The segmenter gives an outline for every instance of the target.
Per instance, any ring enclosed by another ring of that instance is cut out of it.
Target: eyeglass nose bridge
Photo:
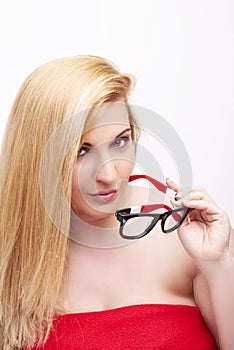
[[[158,222],[159,221],[162,219],[163,214],[155,214],[153,219],[151,223],[147,228],[145,231],[145,234],[144,235],[148,234],[156,225]]]

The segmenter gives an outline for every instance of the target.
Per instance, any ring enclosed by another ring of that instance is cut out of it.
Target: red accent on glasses
[[[161,190],[161,192],[166,194],[166,191],[168,187],[164,184],[157,180],[147,175],[142,174],[140,175],[132,175],[130,176],[128,181],[131,182],[138,179],[146,179],[152,183],[160,192]]]
[[[132,175],[130,176],[128,181],[131,182],[138,179],[145,179],[149,181],[161,192],[166,194],[166,192],[168,188],[166,185],[155,179],[149,176],[144,174],[139,174],[141,175]],[[147,205],[142,205],[141,208],[140,213],[148,213],[154,211],[154,210],[163,208],[169,211],[174,210],[168,206],[164,204],[149,204]],[[178,213],[173,213],[172,216],[173,216],[175,220],[179,221],[181,217]]]
[[[147,205],[143,205],[142,204],[140,213],[148,213],[153,211],[157,209],[161,209],[163,208],[169,211],[170,211],[173,209],[168,206],[164,204],[149,204]]]

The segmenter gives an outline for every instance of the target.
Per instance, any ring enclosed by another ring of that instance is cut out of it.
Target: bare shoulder
[[[134,260],[139,261],[138,271],[142,270],[142,261],[147,268],[144,273],[145,277],[148,273],[153,279],[155,288],[160,301],[190,304],[194,304],[193,298],[192,281],[196,272],[194,263],[183,247],[179,239],[176,231],[169,234],[163,233],[161,229],[161,222],[159,221],[151,232],[146,236],[142,238],[131,247],[132,253],[135,255]],[[168,203],[168,201],[164,194],[150,189],[136,186],[133,187],[133,197],[132,206],[136,205],[158,203]],[[129,258],[133,256],[130,253]],[[137,258],[141,256],[140,260]]]
[[[172,233],[168,234],[163,233],[161,229],[161,222],[159,221],[156,225],[154,229],[148,235],[144,240],[145,250],[150,249],[149,250],[153,249],[152,253],[155,255],[155,252],[162,262],[167,263],[172,262],[167,266],[174,265],[184,265],[182,270],[186,269],[186,266],[189,266],[189,270],[192,270],[193,277],[195,273],[195,267],[194,263],[192,259],[187,253],[183,247],[179,239],[176,230]],[[166,203],[170,205],[168,198],[166,198],[164,194],[162,194],[158,191],[154,191],[150,189],[138,186],[134,186],[133,192],[133,196],[132,205],[137,205],[149,203],[151,204],[154,203],[158,204],[161,203]],[[178,266],[181,268],[182,266]]]

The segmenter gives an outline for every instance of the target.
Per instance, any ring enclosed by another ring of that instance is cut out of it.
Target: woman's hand
[[[178,235],[185,249],[191,257],[197,260],[200,264],[208,262],[217,262],[223,259],[229,255],[229,242],[231,229],[228,217],[226,213],[222,209],[218,207],[214,201],[203,188],[193,188],[191,191],[178,193],[179,200],[174,202],[174,207],[185,206],[190,208],[188,215],[184,221],[178,229]],[[171,180],[167,179],[167,186],[177,192],[178,192],[178,186]]]

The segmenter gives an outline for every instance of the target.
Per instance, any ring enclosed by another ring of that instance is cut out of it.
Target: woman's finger
[[[216,204],[214,200],[212,199],[206,191],[199,187],[200,188],[193,188],[192,190],[188,191],[181,191],[177,193],[177,202],[179,203],[186,200],[190,201],[195,200],[200,200],[206,201],[211,203]]]
[[[210,202],[213,202],[210,197],[209,197],[207,193],[203,192],[191,192],[183,195],[179,194],[177,194],[177,204],[179,204],[184,201],[202,200]]]
[[[179,188],[177,184],[170,179],[168,178],[166,178],[166,183],[168,187],[176,192],[180,189]]]

